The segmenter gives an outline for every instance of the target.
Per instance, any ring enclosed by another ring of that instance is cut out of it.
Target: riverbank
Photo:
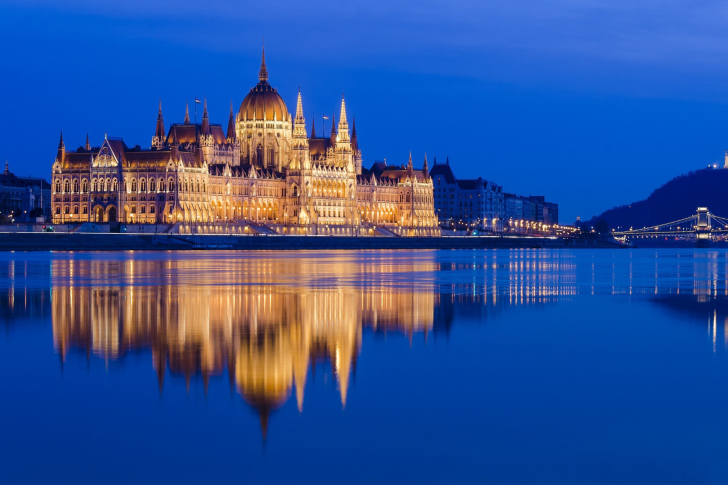
[[[591,239],[555,238],[516,236],[446,237],[344,237],[322,236],[245,236],[223,235],[156,235],[134,234],[98,234],[76,233],[67,234],[49,233],[0,233],[0,251],[90,251],[227,249],[240,250],[321,250],[344,249],[470,249],[523,248],[588,248],[621,247],[616,243]]]

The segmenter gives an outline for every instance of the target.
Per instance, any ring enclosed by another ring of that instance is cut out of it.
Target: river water
[[[0,253],[0,417],[0,483],[576,483],[727,483],[728,474],[728,256],[723,250],[571,250],[102,253]]]

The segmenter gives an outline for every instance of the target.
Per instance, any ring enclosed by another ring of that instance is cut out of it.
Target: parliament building
[[[422,169],[414,169],[411,156],[406,164],[394,165],[376,161],[369,169],[363,167],[354,120],[350,131],[343,95],[338,122],[333,119],[330,136],[317,137],[313,126],[309,137],[306,126],[300,89],[298,95],[295,116],[291,116],[283,99],[270,84],[263,51],[258,84],[246,95],[236,115],[231,107],[226,134],[221,125],[209,122],[206,99],[201,123],[190,123],[188,108],[184,123],[174,123],[166,131],[160,102],[155,131],[150,148],[128,147],[123,140],[105,136],[101,146],[92,148],[87,137],[85,145],[74,151],[66,151],[62,134],[52,172],[52,215],[54,224],[110,223],[167,225],[165,231],[184,233],[250,233],[363,235],[438,236],[440,232],[434,209],[433,188],[426,157]]]

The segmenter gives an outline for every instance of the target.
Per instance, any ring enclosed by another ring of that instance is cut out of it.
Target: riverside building
[[[298,93],[295,116],[290,114],[282,98],[269,83],[264,51],[257,85],[246,95],[236,114],[231,106],[227,129],[210,122],[206,100],[201,123],[190,123],[189,109],[183,123],[174,123],[166,131],[160,102],[156,125],[150,148],[128,147],[122,139],[105,137],[100,147],[92,148],[87,137],[86,144],[74,151],[66,151],[62,134],[52,172],[52,214],[54,224],[109,223],[171,225],[166,231],[183,233],[240,232],[295,234],[437,236],[441,233],[433,204],[433,190],[426,160],[422,169],[414,168],[411,157],[405,165],[376,164],[370,169],[363,168],[355,124],[349,129],[345,101],[342,95],[338,124],[333,120],[330,136],[317,137],[313,128],[309,137],[306,129],[301,92]]]

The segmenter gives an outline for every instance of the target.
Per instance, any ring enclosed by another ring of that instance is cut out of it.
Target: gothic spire
[[[410,150],[409,154],[409,158],[407,166],[409,168],[413,167],[412,166],[412,155]]]
[[[60,134],[60,139],[58,147],[60,149],[65,149],[64,141],[63,139],[62,130]]]
[[[336,123],[335,114],[336,113],[332,114],[332,121],[331,126],[332,124],[331,133],[331,137],[332,143],[336,138]]]
[[[427,158],[426,152],[425,154],[423,166],[423,171],[426,177],[428,176],[429,170]]]
[[[8,175],[9,173],[9,167],[8,160],[6,160],[4,175]]]
[[[355,122],[355,118],[353,118],[352,129],[351,142],[352,150],[357,151],[358,151],[358,141]]]
[[[295,123],[301,123],[305,122],[303,113],[301,92],[299,86],[297,101],[296,113],[295,118]]]
[[[89,151],[91,149],[90,145],[88,131],[86,137],[85,150]]]
[[[342,97],[340,113],[340,119],[339,121],[340,125],[343,124],[347,124],[346,108],[345,105],[344,93],[342,91]]]
[[[184,122],[184,124],[190,124],[189,111],[189,103],[186,103],[186,112]]]
[[[338,126],[338,134],[337,141],[339,142],[346,143],[350,142],[349,134],[349,130],[346,112],[346,109],[344,95],[342,92],[342,97],[340,113],[340,118]]]
[[[311,137],[312,139],[316,138],[315,125],[315,114],[312,118],[312,128]]]
[[[233,107],[233,103],[231,99],[230,107],[230,111],[228,127],[227,135],[228,139],[233,140],[233,142],[236,138],[235,125],[234,120]]]
[[[205,95],[204,100],[203,116],[201,124],[201,131],[203,135],[209,135],[210,129],[209,122],[209,118],[207,110],[207,104],[206,97]]]
[[[163,119],[162,110],[161,97],[159,101],[159,105],[158,116],[156,126],[155,135],[159,140],[163,140],[165,136],[165,132]]]
[[[268,74],[266,66],[265,57],[265,49],[263,44],[262,53],[262,57],[261,68],[259,74],[259,81],[262,83],[267,83],[268,79]]]

